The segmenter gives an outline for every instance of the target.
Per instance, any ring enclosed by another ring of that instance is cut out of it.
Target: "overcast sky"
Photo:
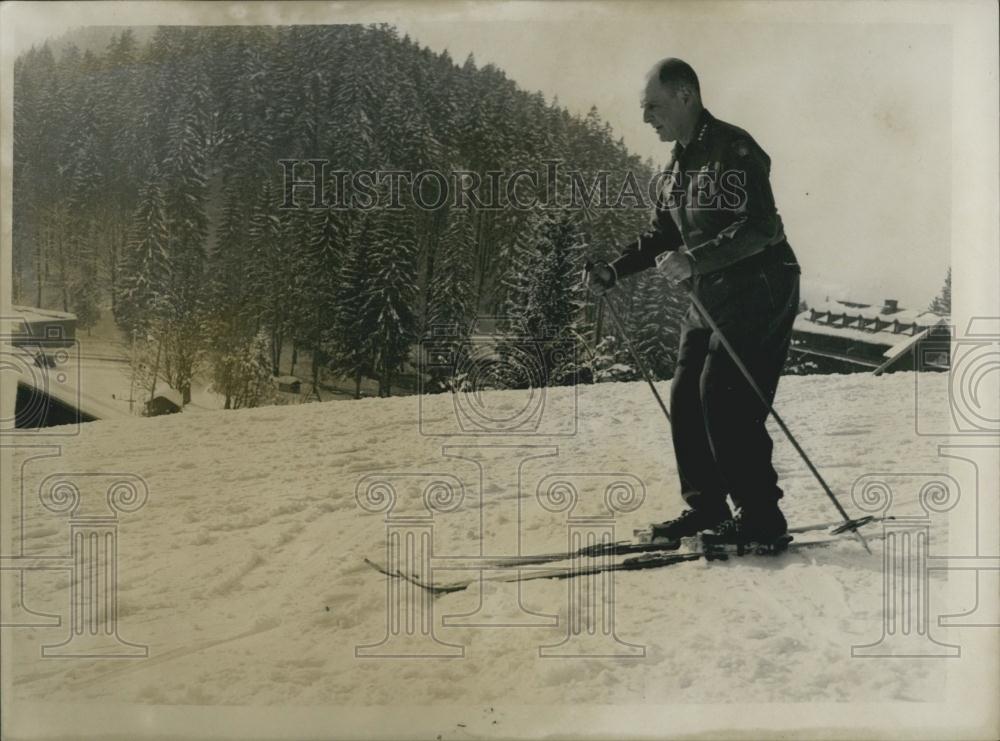
[[[811,302],[830,297],[873,301],[896,297],[907,308],[923,308],[939,290],[949,263],[951,198],[951,35],[949,27],[925,24],[766,21],[749,5],[547,3],[527,5],[450,3],[400,5],[374,13],[362,2],[335,7],[332,21],[387,21],[436,51],[447,49],[459,63],[472,51],[479,65],[493,62],[528,91],[539,90],[582,115],[594,104],[633,150],[662,164],[669,150],[642,121],[638,93],[648,66],[663,56],[679,56],[693,65],[701,78],[704,102],[715,116],[747,129],[772,157],[772,184],[789,239],[804,266],[803,296]],[[249,22],[239,5],[193,4],[172,9],[168,22],[192,22],[195,11],[228,12],[229,22]],[[19,29],[19,47],[62,32],[73,23],[73,6],[59,13],[58,26]],[[265,22],[294,22],[296,4],[258,4]],[[692,21],[691,9],[721,8]],[[147,23],[164,22],[163,12],[149,13]],[[135,15],[122,15],[120,22],[135,21]],[[158,4],[141,4],[152,11]]]

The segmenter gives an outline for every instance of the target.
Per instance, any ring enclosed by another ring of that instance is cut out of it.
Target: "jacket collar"
[[[703,108],[698,118],[695,123],[693,138],[686,148],[680,142],[676,142],[673,151],[673,155],[675,159],[683,154],[690,149],[704,146],[706,138],[711,129],[715,119],[707,108]]]

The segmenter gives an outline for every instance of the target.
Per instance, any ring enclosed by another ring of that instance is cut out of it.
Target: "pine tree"
[[[352,379],[355,385],[355,398],[360,398],[362,381],[365,376],[375,372],[376,362],[375,334],[378,328],[378,314],[373,301],[373,272],[372,243],[373,239],[370,216],[366,215],[357,221],[348,237],[343,266],[335,299],[335,321],[329,329],[324,346],[329,357],[331,369]]]
[[[169,154],[163,163],[164,201],[167,220],[167,247],[171,266],[167,318],[162,328],[164,344],[164,369],[169,383],[182,394],[184,403],[190,401],[191,385],[207,349],[203,326],[206,296],[205,266],[208,223],[205,207],[207,196],[206,172],[207,168],[204,130],[205,80],[203,75],[194,78],[186,94],[178,99],[178,108],[168,128]]]
[[[417,333],[415,304],[416,246],[413,236],[412,219],[405,213],[383,211],[372,214],[371,247],[371,267],[372,271],[368,306],[376,320],[375,351],[375,369],[379,376],[379,396],[390,396],[394,374],[403,370],[416,340]]]
[[[253,205],[244,198],[244,183],[235,177],[223,186],[224,204],[214,250],[209,258],[204,325],[208,344],[213,384],[217,392],[225,396],[225,409],[251,404],[241,398],[242,382],[237,374],[241,358],[256,357],[257,353],[251,349],[256,344],[261,333],[261,322],[251,281],[252,263],[248,258],[247,248],[251,241],[248,226]],[[269,359],[266,367],[272,366]]]
[[[426,331],[435,325],[446,326],[467,327],[475,312],[473,301],[473,273],[470,257],[474,242],[470,219],[465,212],[455,211],[449,215],[446,229],[436,256],[436,267],[433,280],[430,285],[426,325],[422,328]]]
[[[274,392],[271,369],[270,339],[266,331],[260,331],[251,337],[249,342],[237,337],[223,333],[217,334],[223,344],[214,347],[212,370],[212,389],[225,397],[224,408],[231,409],[254,407],[273,400]]]
[[[262,185],[252,212],[248,229],[249,243],[248,286],[256,297],[257,315],[271,333],[272,371],[277,376],[280,372],[280,358],[289,327],[290,306],[294,293],[297,267],[293,247],[294,236],[289,229],[288,216],[279,211],[276,190],[269,181],[265,180]]]
[[[98,278],[100,247],[106,236],[102,207],[105,172],[100,150],[101,138],[95,110],[95,91],[92,78],[98,63],[94,55],[88,51],[81,60],[79,83],[74,94],[73,126],[69,138],[70,158],[64,171],[68,189],[69,230],[64,243],[68,251],[67,268],[63,277],[64,309],[76,313],[78,327],[83,330],[91,327],[100,316],[100,299]]]
[[[633,340],[654,377],[661,380],[673,377],[680,334],[680,321],[687,303],[681,288],[667,279],[657,271],[651,270],[640,277],[636,284],[635,308],[633,314],[636,330]]]
[[[447,361],[466,346],[475,316],[473,301],[473,271],[470,257],[475,242],[470,220],[465,212],[457,210],[445,215],[446,225],[444,233],[435,249],[428,257],[426,299],[423,318],[419,325],[421,341],[422,364],[430,377],[425,388],[429,390],[442,390],[454,387],[455,363]],[[432,359],[429,352],[436,353]]]
[[[578,276],[587,250],[581,232],[571,216],[564,213],[538,210],[532,216],[516,247],[515,267],[508,273],[502,325],[504,337],[498,349],[507,366],[506,384],[512,387],[556,385],[573,381],[587,364],[579,345],[581,309],[585,300]],[[517,360],[529,344],[541,361],[533,368]]]
[[[154,171],[140,193],[139,201],[134,214],[121,272],[121,294],[117,319],[129,335],[135,332],[146,335],[153,325],[165,318],[169,299],[168,284],[170,269],[170,257],[167,245],[167,224],[164,202],[158,174]]]
[[[951,269],[949,266],[944,283],[940,292],[929,305],[928,310],[929,311],[942,316],[950,316],[951,312]]]
[[[336,299],[343,262],[343,244],[339,214],[335,209],[309,210],[304,206],[298,209],[285,212],[282,217],[286,236],[288,264],[284,273],[287,277],[288,293],[284,318],[288,336],[292,344],[291,371],[294,375],[300,349],[309,351],[312,361],[312,387],[317,398],[323,399],[319,393],[320,372],[329,363],[325,343],[331,327],[335,324],[337,310]]]
[[[105,56],[99,61],[93,83],[94,110],[103,113],[97,117],[95,127],[100,161],[105,164],[93,201],[98,229],[96,248],[100,279],[94,283],[110,300],[112,315],[117,311],[120,263],[128,235],[130,217],[135,209],[138,189],[134,185],[141,182],[149,164],[135,154],[141,150],[139,137],[141,122],[139,118],[137,101],[141,96],[141,79],[136,59],[137,45],[132,29],[127,29],[112,37]]]

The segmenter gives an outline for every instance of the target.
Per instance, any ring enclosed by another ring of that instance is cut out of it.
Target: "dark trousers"
[[[693,508],[722,503],[729,493],[736,508],[776,502],[783,494],[771,461],[773,444],[766,428],[767,411],[717,336],[701,319],[692,304],[683,320],[677,366],[671,389],[672,434],[683,498]],[[799,302],[799,266],[774,261],[759,267],[738,265],[696,281],[693,289],[769,401],[773,401],[781,371],[787,355]]]

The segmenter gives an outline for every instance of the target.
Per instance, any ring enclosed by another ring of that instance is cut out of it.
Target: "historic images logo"
[[[650,209],[658,204],[671,209],[738,211],[746,206],[746,171],[702,168],[684,172],[672,170],[658,172],[643,185],[632,170],[585,172],[564,168],[561,160],[542,160],[539,168],[512,171],[434,170],[328,170],[329,161],[322,159],[283,159],[278,161],[282,174],[282,209],[403,210],[408,203],[429,211],[447,208],[493,211],[531,211],[537,209],[595,210]]]
[[[10,328],[9,332],[0,336],[0,372],[6,376],[6,381],[16,386],[16,398],[13,407],[0,418],[0,432],[36,437],[66,437],[79,434],[81,400],[80,395],[80,344],[73,338],[66,337],[59,326],[47,327],[43,336],[33,334],[27,321],[22,317],[0,317],[0,326]],[[53,416],[58,414],[61,422],[57,427],[46,426]]]
[[[997,493],[984,488],[983,479],[1000,469],[1000,394],[1000,318],[977,317],[970,320],[965,334],[945,342],[923,344],[917,352],[949,358],[947,410],[936,409],[929,403],[923,387],[932,379],[915,372],[915,428],[918,436],[939,437],[938,457],[946,460],[950,473],[889,473],[864,475],[855,482],[853,496],[858,508],[883,515],[882,634],[871,643],[852,647],[855,657],[931,657],[954,658],[961,656],[961,647],[934,637],[935,617],[938,629],[998,627],[997,583],[1000,576],[1000,548],[995,529],[998,513]],[[960,573],[973,577],[967,591],[969,610],[952,614],[935,602],[935,594],[941,592],[938,576]],[[948,532],[950,545],[961,544],[955,553],[942,553],[943,544],[937,542],[932,549],[931,531],[936,524],[935,532]]]
[[[118,527],[120,515],[134,513],[143,507],[148,498],[148,488],[143,478],[127,473],[58,473],[47,476],[40,484],[32,518],[48,514],[68,517],[69,553],[61,554],[27,552],[24,535],[30,501],[25,492],[25,470],[32,461],[60,455],[58,446],[48,446],[24,460],[19,472],[20,490],[11,499],[15,506],[15,535],[14,552],[0,556],[0,574],[6,583],[4,593],[15,595],[14,603],[4,610],[2,627],[62,627],[62,616],[33,610],[29,603],[33,594],[24,584],[30,574],[36,572],[65,572],[69,575],[68,625],[64,641],[41,645],[42,656],[48,658],[145,658],[149,647],[123,639],[119,633],[118,616]]]
[[[387,658],[458,658],[464,656],[464,646],[441,639],[439,628],[463,627],[516,629],[560,626],[560,615],[535,612],[525,605],[521,592],[528,580],[563,576],[566,597],[562,639],[537,647],[541,657],[642,657],[646,649],[620,639],[615,632],[614,580],[609,555],[593,557],[594,550],[615,543],[617,517],[637,511],[645,501],[645,484],[629,473],[536,471],[539,459],[558,457],[558,446],[523,443],[524,436],[566,436],[577,432],[576,387],[547,388],[545,381],[567,348],[554,337],[549,344],[525,339],[524,346],[501,352],[486,341],[473,343],[453,337],[443,326],[422,349],[426,372],[443,369],[456,384],[451,393],[420,396],[419,424],[422,435],[490,439],[476,444],[452,443],[442,446],[442,455],[473,474],[464,481],[448,471],[394,471],[364,475],[357,484],[356,497],[360,508],[385,518],[385,551],[369,564],[386,575],[385,631],[379,640],[356,647],[356,656]],[[565,553],[526,557],[526,523],[541,517],[566,533]],[[438,616],[440,595],[468,590],[479,595],[478,607],[468,612]],[[484,395],[498,376],[521,378],[525,386],[505,392],[498,408],[489,407]],[[458,521],[464,534],[472,527],[474,540],[442,537],[442,531],[454,534]]]

